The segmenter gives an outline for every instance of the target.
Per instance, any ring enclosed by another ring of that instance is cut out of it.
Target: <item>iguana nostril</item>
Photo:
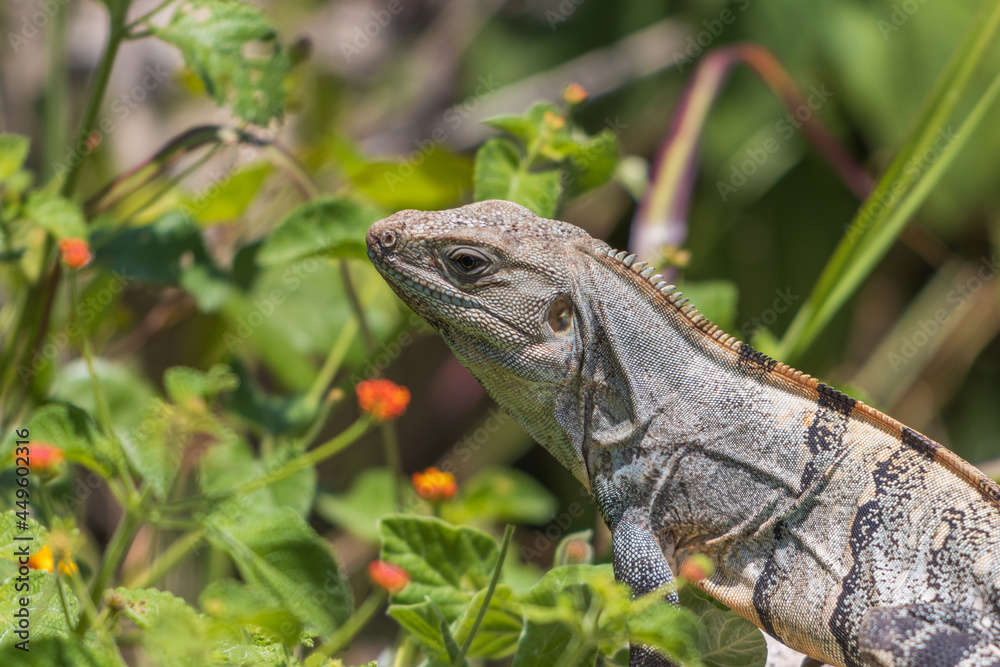
[[[396,245],[397,241],[397,234],[389,229],[381,234],[379,241],[383,248],[387,249],[391,249]]]

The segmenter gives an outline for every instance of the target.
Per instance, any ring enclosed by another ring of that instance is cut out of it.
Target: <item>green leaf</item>
[[[378,519],[394,512],[393,494],[394,474],[389,468],[369,468],[360,473],[347,493],[336,495],[325,493],[317,497],[316,512],[326,520],[346,530],[356,537],[371,543],[377,543],[379,539]]]
[[[263,181],[273,170],[273,166],[267,162],[251,165],[224,177],[222,183],[214,183],[197,192],[185,196],[182,206],[189,211],[198,222],[204,225],[235,221],[242,215],[258,192]]]
[[[127,430],[139,424],[156,392],[147,377],[134,369],[130,364],[114,362],[99,357],[93,362],[102,386],[117,429]],[[78,359],[58,367],[51,398],[77,406],[90,414],[97,414],[97,407],[93,391],[93,385],[85,359]],[[84,303],[84,313],[91,307]]]
[[[239,118],[264,126],[272,119],[282,117],[285,100],[284,80],[290,68],[289,59],[278,39],[276,30],[261,10],[251,4],[232,0],[190,0],[180,5],[169,23],[162,27],[147,23],[154,34],[180,49],[186,62],[201,77],[207,91],[219,104],[230,107]]]
[[[704,641],[704,631],[695,615],[686,609],[678,608],[660,600],[644,609],[630,618],[628,624],[630,641],[639,644],[658,648],[674,661],[686,665],[701,665],[699,648]],[[750,667],[755,664],[751,661],[744,661],[740,655],[733,652],[732,657],[740,657],[734,661],[726,663],[730,667]]]
[[[513,597],[513,590],[508,586],[498,583],[487,610],[469,649],[468,657],[475,657],[497,659],[512,654],[516,649],[524,624],[520,617],[507,609]],[[485,589],[476,594],[461,617],[453,624],[456,641],[464,644],[486,595]]]
[[[239,485],[261,477],[270,469],[287,460],[285,450],[279,448],[268,460],[263,462],[256,458],[247,443],[241,439],[213,446],[202,459],[200,481],[202,491],[207,494],[220,493]],[[304,518],[312,506],[317,480],[316,467],[310,467],[286,478],[255,491],[244,494],[239,498],[239,516],[226,516],[227,507],[218,510],[229,523],[252,513],[265,513],[282,508],[289,508]]]
[[[487,586],[499,553],[497,541],[486,533],[467,527],[454,527],[438,519],[409,516],[393,516],[381,519],[379,526],[382,542],[381,558],[403,567],[411,575],[411,583],[401,592],[393,595],[393,602],[401,604],[418,604],[427,598],[434,602],[450,622],[459,616],[475,592]]]
[[[511,201],[525,206],[541,217],[552,217],[556,212],[562,191],[559,169],[531,172],[522,166],[522,158],[515,144],[506,138],[494,138],[485,143],[477,152],[474,172],[475,200],[501,199]]]
[[[83,214],[78,204],[56,194],[51,194],[41,191],[35,191],[29,196],[24,209],[24,216],[35,222],[48,231],[57,239],[74,238],[87,239],[89,235]]]
[[[428,600],[418,604],[408,605],[392,604],[387,612],[405,629],[428,651],[441,660],[448,660],[450,665],[458,655],[459,647],[450,629],[446,618],[433,602]]]
[[[422,142],[418,149],[401,160],[372,160],[364,156],[345,140],[335,139],[330,146],[332,157],[344,170],[354,187],[369,199],[388,210],[394,211],[409,208],[423,210],[439,210],[459,204],[472,188],[472,161],[466,157],[453,154],[443,149],[433,137]]]
[[[0,183],[5,182],[21,169],[29,153],[30,143],[29,138],[23,135],[3,132],[0,136]]]
[[[480,472],[464,484],[460,498],[444,508],[445,517],[455,523],[465,523],[472,520],[482,522],[493,521],[518,524],[543,524],[550,520],[559,507],[554,496],[532,476],[512,468],[492,468]]]
[[[273,266],[321,254],[333,257],[366,257],[365,235],[371,224],[383,217],[382,213],[340,197],[323,197],[300,205],[276,228],[262,246],[257,256],[258,263],[263,266]]]
[[[237,387],[239,381],[236,375],[230,371],[229,367],[223,364],[216,364],[207,373],[190,367],[178,366],[167,369],[164,376],[164,384],[167,394],[174,403],[181,404],[193,399],[210,400],[216,397],[219,393],[231,391]]]
[[[151,485],[153,493],[160,499],[165,498],[179,470],[188,436],[184,415],[176,407],[159,399],[152,399],[141,423],[123,436],[122,443],[132,464]]]
[[[564,664],[568,667],[594,667],[598,656],[598,646],[584,647],[575,662],[568,664],[561,661],[568,659],[568,651],[577,645],[578,639],[574,632],[560,623],[541,624],[529,621],[520,640],[511,667],[536,667],[540,665],[551,665]]]
[[[225,643],[225,654],[234,662],[262,659],[276,653],[276,649],[266,642],[261,642],[261,635],[269,635],[289,647],[296,645],[303,630],[302,623],[287,609],[276,603],[259,589],[231,579],[218,579],[208,584],[199,597],[199,606],[219,625],[226,626],[232,635]],[[255,629],[253,637],[245,629],[250,625]],[[236,654],[243,657],[237,660]]]
[[[767,655],[766,643],[760,630],[734,611],[722,609],[704,593],[687,586],[679,591],[682,607],[697,616],[704,630],[701,636],[702,663],[707,667],[760,667],[765,664]]]
[[[597,135],[577,144],[576,148],[570,155],[567,164],[567,170],[570,177],[567,184],[566,198],[571,198],[600,186],[609,181],[615,174],[619,160],[619,143],[616,136],[611,130],[606,129]]]
[[[24,520],[17,517],[17,510],[11,509],[0,515],[4,523],[0,528],[0,558],[16,562],[24,553],[21,549],[26,548],[29,555],[34,554],[48,543],[48,533],[47,529],[30,516],[25,520],[26,527],[18,527],[19,522]],[[12,487],[17,488],[13,483]]]
[[[123,666],[124,662],[118,654],[104,644],[100,644],[93,632],[81,637],[71,630],[79,618],[77,600],[67,582],[43,571],[30,571],[25,580],[11,577],[0,586],[0,664],[48,667],[55,665],[70,665],[86,667]],[[28,598],[27,610],[30,634],[27,652],[17,648],[17,644],[27,638],[17,636],[19,619],[15,614],[22,614],[21,598]],[[67,603],[64,609],[57,586],[62,586],[62,598]]]
[[[210,644],[205,619],[183,600],[167,592],[152,588],[140,589],[119,588],[108,591],[105,595],[108,605],[129,619],[142,630],[141,641],[147,654],[157,656],[161,664],[198,666],[204,664],[204,656]]]
[[[179,209],[172,209],[148,225],[135,228],[103,229],[95,234],[96,261],[112,270],[116,270],[129,282],[136,281],[160,285],[179,285],[185,267],[203,265],[215,270],[214,265],[205,247],[200,230],[188,215]]]
[[[208,533],[213,544],[229,553],[244,579],[282,607],[295,615],[302,623],[324,635],[331,633],[347,620],[352,606],[350,589],[338,563],[328,545],[300,516],[290,509],[279,509],[263,515],[247,514],[234,524],[226,525],[222,521],[216,522]]]
[[[546,113],[557,115],[561,114],[557,106],[547,102],[542,102],[534,105],[522,115],[503,115],[484,120],[483,124],[494,128],[511,135],[519,140],[523,146],[528,147],[548,129],[544,126]]]

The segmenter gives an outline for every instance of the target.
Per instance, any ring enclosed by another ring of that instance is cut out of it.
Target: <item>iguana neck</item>
[[[660,430],[668,428],[674,432],[661,434],[678,443],[698,432],[715,432],[726,427],[731,418],[725,402],[699,403],[699,396],[733,397],[756,393],[752,379],[732,373],[733,355],[724,350],[648,280],[619,259],[609,257],[607,251],[585,251],[586,260],[578,267],[578,305],[584,345],[576,382],[566,388],[557,405],[557,418],[588,461],[598,451],[615,450],[627,458],[629,450],[635,450],[655,419]]]

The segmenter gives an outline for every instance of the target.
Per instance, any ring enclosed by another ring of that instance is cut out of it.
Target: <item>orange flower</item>
[[[565,119],[551,111],[546,111],[544,115],[544,120],[549,129],[556,130],[562,129],[565,125]]]
[[[33,555],[29,557],[27,565],[30,569],[43,570],[51,573],[54,568],[54,558],[50,547],[47,545]]]
[[[51,573],[55,567],[55,562],[52,550],[49,545],[45,545],[37,552],[33,555],[29,557],[27,565],[30,569],[43,570]],[[78,567],[72,560],[67,551],[66,558],[60,557],[58,565],[59,572],[63,574],[71,574],[79,571]]]
[[[565,102],[572,105],[580,104],[587,99],[588,93],[584,87],[577,83],[569,83],[564,89],[562,95]]]
[[[82,268],[89,264],[92,259],[92,255],[87,241],[80,238],[66,238],[59,241],[59,246],[63,260],[68,267],[72,269],[77,269]]]
[[[59,464],[64,460],[64,453],[62,449],[56,446],[43,442],[31,442],[28,446],[28,457],[29,467],[32,472],[39,473],[50,472]],[[15,448],[12,457],[16,463],[19,457]]]
[[[410,391],[405,387],[398,385],[387,379],[372,379],[359,382],[356,387],[356,393],[360,408],[377,421],[388,421],[396,419],[403,415],[410,400]]]
[[[411,477],[416,493],[422,498],[431,502],[443,502],[451,499],[456,495],[458,488],[454,475],[442,471],[435,467],[429,467],[423,473],[415,472]]]
[[[382,560],[376,560],[369,563],[368,568],[369,578],[378,586],[393,594],[398,593],[407,587],[411,579],[406,570],[399,566]]]

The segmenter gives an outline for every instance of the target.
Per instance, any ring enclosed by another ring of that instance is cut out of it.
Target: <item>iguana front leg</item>
[[[612,544],[613,568],[616,579],[630,586],[636,598],[673,582],[674,578],[657,540],[649,526],[648,517],[638,509],[630,509],[625,511],[612,527]],[[671,667],[672,663],[656,651],[647,647],[633,645],[630,649],[630,667]],[[676,591],[671,591],[665,598],[674,604],[679,603]]]
[[[860,627],[859,648],[863,664],[873,667],[1000,667],[1000,647],[995,643],[1000,637],[1000,619],[994,614],[956,605],[917,604],[890,608],[872,608],[865,613]]]

